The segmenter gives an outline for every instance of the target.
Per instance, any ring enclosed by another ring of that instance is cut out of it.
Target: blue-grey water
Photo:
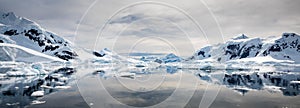
[[[94,107],[96,108],[101,107],[115,108],[122,107],[181,107],[191,108],[208,106],[211,108],[222,108],[226,107],[231,108],[263,108],[267,107],[276,108],[298,108],[300,105],[299,101],[300,97],[299,94],[300,84],[297,82],[300,81],[300,72],[290,72],[278,71],[267,72],[245,71],[213,70],[209,71],[199,70],[182,70],[171,67],[163,67],[152,69],[144,69],[140,68],[134,69],[112,70],[79,69],[73,68],[63,68],[54,72],[63,76],[58,77],[54,74],[41,76],[19,77],[5,77],[0,79],[0,108],[11,107],[25,107],[36,108],[45,107],[51,108],[58,107],[62,108],[69,107],[75,108]],[[30,95],[35,91],[44,91],[45,95],[40,97],[34,97]],[[134,73],[136,76],[122,76],[114,75],[111,73]],[[70,88],[64,89],[60,89],[54,88],[60,86],[70,86]],[[36,104],[31,101],[37,100],[42,103]]]

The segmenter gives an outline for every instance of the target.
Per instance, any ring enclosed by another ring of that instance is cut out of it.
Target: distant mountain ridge
[[[210,58],[220,62],[225,62],[227,61],[240,59],[247,58],[251,58],[269,56],[275,59],[280,60],[288,60],[293,61],[299,63],[300,61],[300,46],[299,39],[300,41],[300,36],[295,33],[283,33],[281,37],[276,37],[264,39],[260,38],[250,38],[246,36],[243,34],[225,42],[225,43],[208,46],[204,47],[199,50],[191,57],[188,59],[197,60],[201,60]]]
[[[16,16],[13,12],[3,13],[5,12],[0,12],[0,34],[7,36],[4,38],[8,38],[14,42],[14,44],[18,45],[35,50],[36,51],[41,52],[48,55],[53,56],[66,60],[74,59],[77,55],[75,51],[74,51],[70,42],[57,35],[46,30],[42,28],[36,23],[28,19],[22,17]],[[0,42],[2,43],[6,43],[8,41],[5,41],[0,38]]]

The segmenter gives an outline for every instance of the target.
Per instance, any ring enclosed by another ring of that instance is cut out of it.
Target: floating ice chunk
[[[53,89],[53,87],[44,85],[39,86],[42,88]]]
[[[19,105],[19,102],[15,102],[17,103],[6,103],[7,106],[12,106]]]
[[[135,73],[131,73],[125,72],[127,73],[124,72],[120,73],[119,73],[114,76],[121,77],[131,77],[131,78],[136,76],[136,74]]]
[[[290,81],[290,83],[295,84],[300,84],[300,81]]]
[[[18,71],[10,71],[6,73],[8,77],[9,76],[24,76],[26,74],[24,72]]]
[[[47,101],[43,101],[36,100],[32,101],[31,105],[32,104],[34,105],[38,104],[42,104],[46,102]]]
[[[92,106],[95,104],[91,103],[88,105]]]
[[[59,82],[55,82],[55,84],[60,85],[64,85],[66,83],[62,82],[58,81]]]
[[[272,93],[275,92],[280,92],[281,90],[280,91],[281,87],[273,86],[265,86],[264,89],[265,89]]]
[[[0,73],[0,78],[2,78],[6,77],[6,74],[4,74]]]
[[[66,81],[70,78],[64,77],[60,78],[61,81]]]
[[[32,93],[31,96],[36,97],[44,96],[44,91],[36,91]]]
[[[64,76],[62,74],[54,73],[56,74],[52,74],[50,75],[54,78],[59,78]]]
[[[58,89],[67,89],[72,87],[69,86],[56,86],[53,88]]]

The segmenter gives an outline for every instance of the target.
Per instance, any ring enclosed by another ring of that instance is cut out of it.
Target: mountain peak
[[[9,24],[7,23],[15,21],[19,19],[20,18],[13,13],[14,12],[10,12],[4,13],[6,12],[0,12],[1,17],[0,18],[0,22],[4,24]]]
[[[0,23],[7,25],[22,25],[33,24],[34,22],[25,18],[15,15],[15,13],[13,12],[0,12]],[[37,23],[36,26],[38,26]]]
[[[240,35],[235,36],[237,37],[231,38],[234,40],[246,39],[250,38],[248,37],[244,34],[240,34]]]
[[[0,13],[2,16],[2,18],[17,18],[17,16],[13,13],[15,12],[10,12],[4,13],[6,12],[0,12]]]
[[[283,33],[282,36],[282,38],[286,38],[291,37],[300,36],[295,33]]]

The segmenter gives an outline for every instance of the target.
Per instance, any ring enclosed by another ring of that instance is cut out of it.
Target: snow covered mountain
[[[13,13],[12,12],[6,13],[0,12],[0,34],[6,35],[4,36],[0,35],[0,43],[13,43],[17,45],[21,46],[43,53],[47,55],[54,56],[60,58],[64,60],[74,59],[77,55],[73,50],[71,43],[55,34],[48,31],[42,28],[36,23],[25,18],[17,16]]]
[[[300,45],[299,40],[300,42],[300,36],[294,33],[283,33],[282,37],[275,40],[276,41],[266,42],[266,43],[262,48],[262,54],[258,55],[261,56],[271,56],[276,59],[285,60],[290,60],[298,62],[300,62]]]
[[[167,55],[166,56],[159,59],[155,59],[154,62],[161,63],[168,63],[177,62],[181,62],[183,59],[180,57],[172,53],[171,53]]]
[[[144,64],[144,61],[138,60],[131,58],[122,56],[115,52],[110,50],[111,49],[105,48],[99,51],[92,51],[92,53],[94,56],[94,61],[99,62],[105,62],[103,63],[114,62],[124,63],[133,64]]]
[[[197,60],[201,60],[210,58],[211,59],[216,60],[214,61],[224,62],[232,60],[237,60],[241,59],[242,60],[246,58],[254,58],[258,57],[263,58],[265,57],[270,58],[270,57],[274,59],[275,60],[286,60],[295,62],[300,63],[300,45],[298,41],[300,40],[300,36],[294,33],[283,33],[281,37],[275,37],[277,38],[271,37],[266,39],[258,38],[250,38],[246,36],[243,34],[232,39],[224,43],[215,45],[208,46],[204,47],[197,51],[196,52],[190,59]]]

